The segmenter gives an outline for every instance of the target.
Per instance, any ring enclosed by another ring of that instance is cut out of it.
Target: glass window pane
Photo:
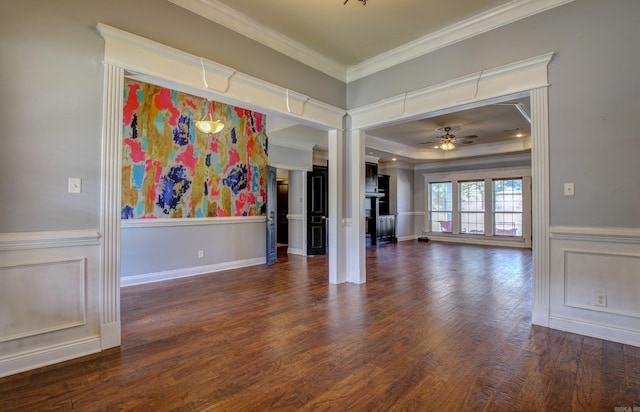
[[[431,227],[431,231],[436,232],[446,232],[450,233],[452,229],[452,182],[438,182],[430,184],[430,199]]]
[[[476,213],[462,212],[460,215],[461,219],[460,224],[461,224],[460,231],[461,233],[470,234],[485,234],[484,223],[484,213]]]
[[[522,179],[506,179],[504,180],[496,180],[493,182],[494,188],[494,235],[499,236],[522,236],[522,212],[523,208],[522,193]]]
[[[482,234],[485,232],[484,227],[485,196],[485,190],[484,181],[459,182],[460,224],[460,232],[466,234]]]

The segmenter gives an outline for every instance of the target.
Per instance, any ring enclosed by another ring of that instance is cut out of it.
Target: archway
[[[532,125],[531,133],[532,167],[532,219],[535,223],[532,229],[533,265],[533,324],[548,326],[549,320],[549,219],[548,211],[549,197],[548,97],[548,66],[553,56],[553,52],[505,65],[486,70],[429,87],[394,96],[369,105],[350,110],[351,126],[347,142],[347,150],[352,160],[349,170],[351,178],[349,182],[350,190],[349,206],[353,227],[349,237],[348,250],[347,280],[357,283],[366,283],[364,229],[364,185],[365,133],[367,129],[395,122],[405,121],[452,110],[462,106],[471,107],[519,93],[528,93],[530,98]]]

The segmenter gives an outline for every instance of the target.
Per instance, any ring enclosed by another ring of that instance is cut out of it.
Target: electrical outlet
[[[596,291],[595,294],[595,306],[606,307],[607,305],[607,297],[606,292],[602,291]]]
[[[203,250],[199,250],[198,253],[198,258],[204,258],[204,252]]]

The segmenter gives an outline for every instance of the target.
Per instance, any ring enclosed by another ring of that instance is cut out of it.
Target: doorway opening
[[[288,247],[289,241],[289,226],[288,222],[289,204],[289,185],[288,170],[277,169],[277,226],[276,230],[277,234],[277,247],[279,251]]]

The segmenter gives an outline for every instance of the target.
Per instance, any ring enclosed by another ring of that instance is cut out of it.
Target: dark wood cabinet
[[[377,192],[383,196],[379,198],[379,215],[389,215],[390,211],[390,204],[389,206],[390,199],[389,195],[390,177],[387,175],[377,175]]]
[[[373,193],[377,192],[378,186],[378,168],[377,164],[373,163],[368,163],[368,161],[365,165],[365,193]]]
[[[365,191],[366,199],[365,203],[366,231],[366,242],[367,246],[375,246],[381,241],[395,241],[395,216],[390,214],[390,198],[389,194],[390,178],[388,175],[379,175],[377,172],[377,164],[366,163],[366,170]]]
[[[395,215],[379,215],[378,218],[377,233],[377,237],[378,241],[396,241],[395,228]]]

